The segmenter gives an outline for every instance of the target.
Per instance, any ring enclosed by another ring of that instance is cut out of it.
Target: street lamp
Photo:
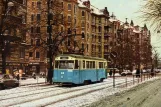
[[[14,3],[12,2],[5,1],[4,7],[6,7],[3,9],[6,9],[2,12],[5,12],[1,14],[3,14],[2,17],[0,27],[0,35],[1,45],[2,49],[1,47],[2,59],[2,73],[5,74],[6,72],[6,54],[7,50],[6,49],[9,42],[8,37],[6,38],[5,39],[6,35],[9,36],[8,32],[5,34],[4,34],[7,30],[8,28],[3,29],[3,28],[5,24],[5,22],[10,11],[11,7],[15,6],[14,5]]]

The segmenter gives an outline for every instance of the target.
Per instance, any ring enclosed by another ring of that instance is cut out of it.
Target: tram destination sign
[[[68,59],[68,57],[60,57],[60,59]]]

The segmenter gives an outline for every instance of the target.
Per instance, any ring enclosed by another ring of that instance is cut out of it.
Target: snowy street
[[[84,85],[72,87],[67,87],[55,85],[49,85],[45,84],[45,79],[41,78],[40,78],[37,80],[32,79],[22,80],[20,82],[21,84],[21,86],[19,87],[10,89],[2,90],[1,89],[0,96],[1,96],[0,99],[1,106],[7,106],[22,107],[33,106],[31,107],[39,106],[58,107],[77,107],[81,106],[88,105],[102,98],[124,90],[128,88],[122,88],[122,86],[125,86],[125,82],[128,86],[130,83],[130,86],[134,86],[133,83],[135,82],[135,85],[139,84],[138,83],[138,79],[140,82],[140,79],[136,78],[135,79],[135,80],[131,77],[118,77],[120,78],[116,78],[115,82],[116,84],[116,88],[113,88],[113,78],[109,78],[105,80],[101,83],[97,83],[88,85]],[[26,85],[25,84],[31,83],[34,85]],[[35,84],[35,83],[39,83],[40,84]]]

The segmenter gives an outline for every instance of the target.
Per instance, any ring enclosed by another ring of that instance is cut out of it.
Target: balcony
[[[20,4],[23,4],[23,0],[13,0],[13,2],[16,2]]]
[[[94,22],[91,23],[92,26],[96,26],[96,23]]]
[[[107,38],[111,37],[110,36],[110,34],[106,33],[104,33],[104,37]]]
[[[109,45],[109,43],[104,43],[104,47],[110,46]]]
[[[22,18],[20,17],[15,16],[11,15],[8,15],[6,21],[4,22],[15,25],[22,24]]]

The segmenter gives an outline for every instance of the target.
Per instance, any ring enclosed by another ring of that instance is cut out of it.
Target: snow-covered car
[[[129,70],[124,70],[121,74],[121,76],[132,75],[132,72]]]
[[[29,78],[24,72],[20,77],[21,80],[27,80],[25,79]]]
[[[132,72],[133,75],[136,75],[136,71],[138,70],[134,69]],[[147,70],[143,69],[143,70],[139,72],[142,73],[140,72],[144,73],[147,73]]]
[[[157,73],[161,72],[161,69],[155,69],[153,70]]]
[[[142,71],[143,73],[147,73],[147,70],[143,69]]]
[[[0,74],[0,90],[8,87],[15,87],[19,86],[19,82],[15,79],[14,80],[13,76],[6,74]]]
[[[132,75],[136,75],[136,70],[133,70],[132,73]]]

